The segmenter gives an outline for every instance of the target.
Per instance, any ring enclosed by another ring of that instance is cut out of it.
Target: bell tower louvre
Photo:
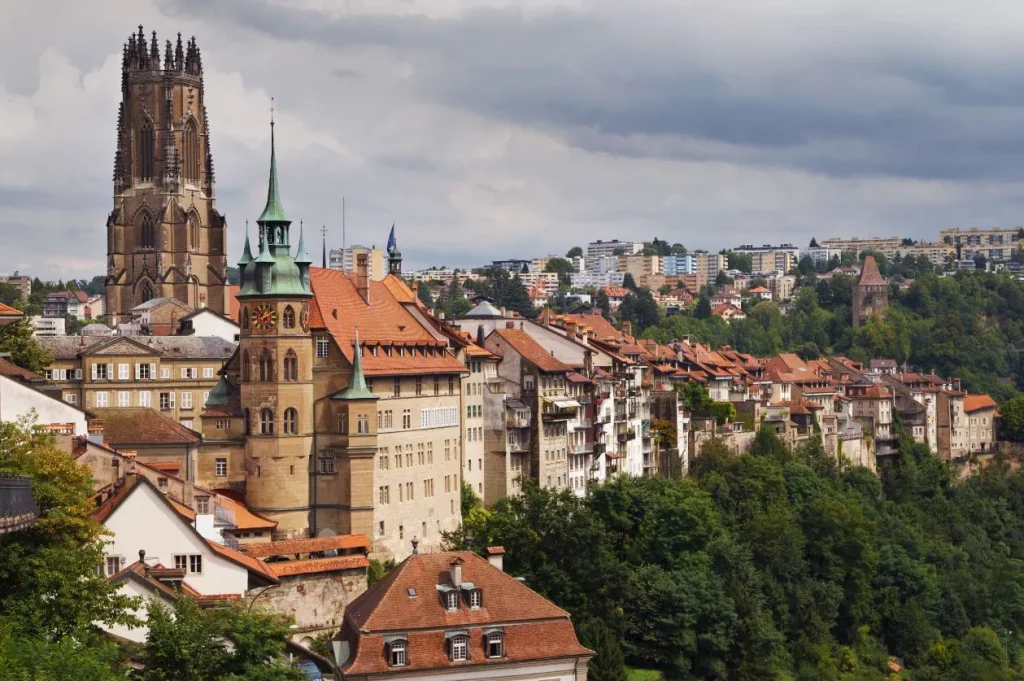
[[[119,106],[113,176],[113,208],[107,220],[106,320],[111,325],[130,319],[132,308],[154,297],[174,297],[194,308],[207,307],[222,314],[229,314],[226,249],[226,220],[215,208],[213,159],[210,150],[210,129],[205,106],[201,54],[194,37],[183,44],[180,32],[174,45],[167,39],[162,55],[155,30],[148,41],[141,25],[123,46],[122,73],[122,100]]]

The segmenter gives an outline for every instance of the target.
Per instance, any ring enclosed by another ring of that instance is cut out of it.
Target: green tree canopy
[[[580,257],[584,255],[583,247],[575,246],[571,248],[566,254],[566,258]]]
[[[36,373],[40,373],[54,361],[51,353],[41,346],[34,337],[34,330],[27,318],[24,317],[16,321],[0,328],[0,354],[8,353],[10,361],[22,368]]]

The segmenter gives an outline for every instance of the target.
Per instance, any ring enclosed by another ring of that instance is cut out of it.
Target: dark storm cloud
[[[650,11],[637,13],[556,11],[529,18],[513,9],[473,10],[456,19],[433,19],[421,16],[356,16],[337,20],[309,10],[291,10],[260,2],[239,6],[222,0],[173,0],[166,6],[182,13],[231,22],[282,40],[311,42],[326,47],[363,45],[393,48],[415,55],[419,96],[502,120],[551,129],[583,149],[635,156],[707,159],[717,157],[713,151],[637,142],[637,136],[702,140],[735,148],[730,160],[763,165],[787,166],[835,176],[879,175],[937,179],[1022,178],[1024,143],[1024,68],[1015,60],[976,67],[941,57],[919,34],[906,41],[864,34],[874,49],[850,56],[839,46],[832,52],[815,50],[779,71],[766,70],[762,78],[743,78],[746,70],[759,68],[756,54],[744,62],[725,65],[686,40],[686,15]],[[679,24],[678,41],[651,28],[659,23]]]

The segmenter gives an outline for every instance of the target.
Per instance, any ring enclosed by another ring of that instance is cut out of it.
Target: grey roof
[[[477,305],[464,316],[471,317],[503,317],[501,310],[485,299]]]
[[[103,324],[90,324],[80,328],[80,335],[87,336],[109,336],[113,334],[113,330],[105,325]]]
[[[219,337],[203,336],[137,336],[128,338],[124,337],[84,336],[66,336],[64,337],[46,337],[37,339],[40,344],[51,352],[55,359],[73,359],[84,353],[98,351],[103,347],[123,341],[134,342],[153,349],[168,359],[184,358],[189,359],[227,359],[234,351],[236,345]]]
[[[175,301],[182,305],[186,305],[174,297],[157,297],[149,300],[134,307],[132,311],[152,309],[168,301]]]

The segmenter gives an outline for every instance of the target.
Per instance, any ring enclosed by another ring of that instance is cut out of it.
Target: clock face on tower
[[[301,308],[300,317],[300,322],[303,332],[308,332],[310,327],[310,307],[308,303],[303,303]]]
[[[277,327],[277,311],[270,303],[259,303],[252,308],[250,322],[250,326],[254,332],[263,334],[272,332]]]

